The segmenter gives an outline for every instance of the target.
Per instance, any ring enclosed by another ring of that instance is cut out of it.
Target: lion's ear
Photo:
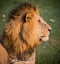
[[[26,20],[25,21],[27,22],[31,21],[32,17],[33,19],[33,14],[30,12],[26,14],[25,18]]]

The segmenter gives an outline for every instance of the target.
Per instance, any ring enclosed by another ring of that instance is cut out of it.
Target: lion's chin
[[[41,40],[44,41],[48,41],[49,40],[49,36],[44,36],[46,37],[42,37]]]

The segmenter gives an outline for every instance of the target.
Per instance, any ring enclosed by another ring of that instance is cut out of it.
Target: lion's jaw
[[[48,36],[41,36],[41,39],[40,40],[44,41],[48,41],[49,39],[49,34],[46,35]]]

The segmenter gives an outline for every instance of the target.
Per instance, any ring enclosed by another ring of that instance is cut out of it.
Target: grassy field
[[[60,64],[60,0],[0,0],[0,37],[2,35],[3,27],[6,22],[8,15],[9,12],[21,2],[23,2],[27,1],[32,3],[38,6],[40,11],[40,15],[44,18],[49,25],[51,25],[52,29],[49,41],[45,42],[40,42],[42,43],[38,46],[37,50],[36,54],[37,52],[36,59],[36,64]]]

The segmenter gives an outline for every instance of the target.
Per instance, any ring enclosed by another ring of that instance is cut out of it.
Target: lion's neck
[[[9,38],[5,36],[4,35],[3,42],[3,43],[8,52],[10,57],[12,58],[16,58],[16,57],[21,60],[25,60],[31,56],[34,51],[34,47],[33,49],[29,44],[28,45],[26,41],[19,37],[20,38],[16,38],[15,42],[14,40],[10,40],[10,38]],[[27,56],[26,57],[26,55],[27,55]]]

